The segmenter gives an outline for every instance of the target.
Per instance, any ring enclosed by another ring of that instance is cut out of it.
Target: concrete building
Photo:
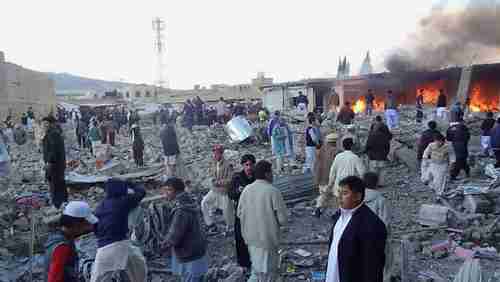
[[[159,88],[153,85],[139,84],[141,85],[134,85],[123,88],[119,90],[120,93],[125,100],[130,102],[131,101],[137,101],[148,100],[154,98],[158,96]]]
[[[15,64],[6,61],[4,53],[0,51],[0,119],[3,121],[10,111],[14,116],[18,116],[32,106],[37,116],[42,116],[48,114],[51,110],[55,110],[56,104],[56,99],[53,80],[50,79],[49,76],[43,73],[27,69]]]

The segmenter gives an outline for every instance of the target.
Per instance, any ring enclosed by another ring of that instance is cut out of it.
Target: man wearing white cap
[[[59,222],[60,227],[49,235],[46,245],[46,262],[45,266],[47,275],[45,280],[48,282],[65,281],[63,282],[74,281],[79,281],[78,272],[78,257],[74,242],[75,239],[82,235],[92,231],[94,226],[99,220],[94,216],[88,204],[82,201],[71,201],[65,208]]]

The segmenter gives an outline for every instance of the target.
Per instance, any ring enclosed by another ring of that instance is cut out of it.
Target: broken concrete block
[[[420,224],[426,226],[431,226],[435,227],[440,226],[447,225],[450,211],[449,208],[443,206],[437,205],[433,205],[423,204],[420,209],[418,214],[417,221]]]

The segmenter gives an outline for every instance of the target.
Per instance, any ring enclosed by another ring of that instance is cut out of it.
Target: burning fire
[[[423,95],[424,104],[431,104],[435,105],[437,102],[439,94],[439,89],[443,89],[445,85],[444,80],[439,80],[434,82],[421,85],[416,89],[418,89],[417,94],[418,96],[420,94],[420,90],[424,90]]]
[[[364,97],[362,97],[355,101],[352,106],[352,110],[356,113],[362,113],[366,111],[366,109],[367,105]],[[382,98],[376,97],[375,96],[375,100],[373,103],[373,111],[383,111],[384,109],[384,102]]]
[[[475,84],[472,88],[469,98],[470,98],[470,102],[469,109],[473,112],[479,112],[498,111],[499,101],[499,97],[494,95],[493,96],[481,95],[486,93],[482,93],[480,84]]]

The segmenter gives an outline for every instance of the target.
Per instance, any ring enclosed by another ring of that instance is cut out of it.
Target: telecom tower
[[[153,19],[152,24],[153,30],[155,33],[155,39],[154,43],[157,60],[157,77],[156,84],[160,89],[165,88],[169,89],[169,83],[164,77],[164,70],[163,57],[166,50],[165,49],[164,35],[163,33],[165,29],[165,22],[159,17]]]

